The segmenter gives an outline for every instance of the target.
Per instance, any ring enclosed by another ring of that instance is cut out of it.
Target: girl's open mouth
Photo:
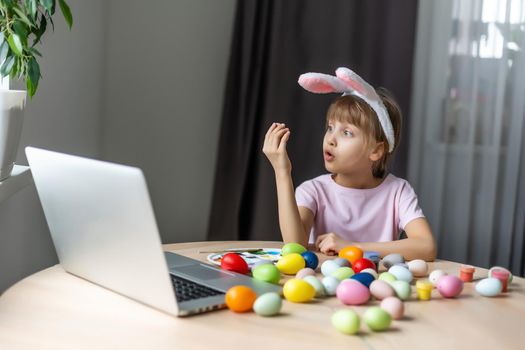
[[[336,157],[330,153],[331,152],[325,151],[324,152],[324,160],[327,161],[331,161]]]

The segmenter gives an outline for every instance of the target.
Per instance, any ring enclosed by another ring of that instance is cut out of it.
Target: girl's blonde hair
[[[363,99],[354,95],[348,95],[337,98],[329,107],[326,118],[327,122],[335,120],[335,121],[346,122],[354,125],[364,132],[366,142],[373,140],[384,143],[384,151],[383,156],[372,164],[372,172],[374,177],[383,178],[387,173],[388,165],[390,158],[400,142],[400,138],[402,118],[401,110],[391,93],[386,88],[379,88],[375,91],[380,97],[387,110],[394,130],[395,144],[392,152],[388,154],[389,145],[376,113]]]

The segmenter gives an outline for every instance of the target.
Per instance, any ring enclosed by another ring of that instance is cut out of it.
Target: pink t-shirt
[[[318,235],[333,232],[347,240],[357,242],[378,242],[391,241],[397,239],[398,235],[411,220],[425,216],[419,206],[417,197],[412,187],[407,181],[389,174],[378,187],[370,189],[355,189],[342,186],[336,183],[330,174],[325,174],[303,183],[297,187],[295,195],[298,206],[306,207],[314,213],[314,223],[310,233],[310,243],[314,242]]]

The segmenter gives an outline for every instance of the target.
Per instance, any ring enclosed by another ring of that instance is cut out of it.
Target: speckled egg
[[[315,294],[315,290],[313,286],[307,282],[303,280],[299,279],[290,279],[284,284],[283,289],[283,294],[287,300],[292,302],[299,303],[307,302],[314,298]]]
[[[360,305],[365,303],[369,300],[370,296],[369,289],[359,282],[351,279],[346,279],[340,283],[336,290],[336,296],[343,304],[348,305]]]
[[[492,297],[496,296],[500,294],[502,290],[502,285],[501,281],[496,278],[488,277],[490,278],[487,278],[483,279],[476,284],[475,289],[480,295],[487,297]]]
[[[344,310],[339,310],[334,313],[331,318],[331,322],[334,327],[335,328],[342,333],[351,335],[356,333],[360,328],[360,319],[357,313],[351,310],[343,309]]]
[[[308,251],[306,251],[302,253],[301,254],[305,261],[306,267],[310,268],[314,270],[318,267],[319,261],[318,257],[317,256],[314,252]]]
[[[374,279],[377,279],[378,278],[378,274],[376,270],[369,268],[367,268],[363,270],[362,269],[361,273],[368,273],[374,276]]]
[[[315,271],[311,268],[306,267],[298,271],[295,277],[295,278],[300,279],[302,279],[307,276],[315,276]]]
[[[390,326],[392,318],[389,313],[385,310],[379,307],[375,306],[370,308],[366,310],[363,316],[365,322],[369,328],[373,331],[384,331]]]
[[[394,290],[396,294],[397,297],[402,300],[407,300],[410,298],[411,292],[411,288],[409,283],[405,281],[399,280],[395,280],[397,281],[390,282],[390,284]]]
[[[417,259],[410,261],[407,263],[409,271],[416,277],[425,277],[427,274],[428,270],[428,266],[427,264],[424,260],[420,259]]]
[[[326,293],[324,286],[320,280],[314,276],[309,275],[304,277],[303,280],[307,282],[314,287],[315,291],[315,296],[316,298],[323,297],[327,294]]]
[[[347,258],[337,258],[332,260],[334,262],[341,267],[351,267],[351,265]]]
[[[437,288],[441,295],[446,298],[453,298],[457,296],[462,292],[463,288],[463,281],[456,276],[452,275],[447,275],[440,278],[437,284]]]
[[[252,269],[252,274],[255,279],[275,284],[279,283],[281,275],[278,269],[275,265],[271,264],[262,264]]]
[[[433,270],[430,274],[428,280],[436,287],[440,278],[447,275],[448,274],[444,271],[439,269],[435,270]]]
[[[321,281],[325,289],[327,295],[331,296],[336,295],[336,291],[338,286],[341,282],[336,278],[332,276],[326,276]]]
[[[332,272],[333,272],[341,267],[342,266],[340,266],[332,260],[327,260],[323,262],[321,266],[321,272],[324,276],[328,276],[332,274]]]
[[[409,283],[413,280],[413,276],[411,272],[406,268],[398,265],[393,265],[388,271],[388,272],[395,276],[397,280],[405,281]]]
[[[270,292],[261,295],[257,298],[253,306],[255,313],[261,316],[271,316],[275,315],[279,313],[282,307],[282,300],[278,293]]]
[[[375,280],[373,275],[372,275],[368,273],[361,272],[361,273],[354,274],[354,275],[350,277],[350,278],[358,281],[364,285],[365,287],[369,288],[370,284]]]
[[[370,285],[369,289],[372,296],[379,300],[382,300],[388,297],[391,297],[396,295],[394,290],[392,286],[388,283],[384,281],[380,280],[374,280]]]
[[[297,253],[290,253],[287,255],[282,257],[278,260],[276,265],[280,272],[289,275],[295,275],[297,272],[305,267],[305,261],[301,255]]]
[[[399,254],[395,253],[385,256],[382,260],[381,259],[383,266],[387,269],[398,263],[404,263],[405,261],[403,256]]]
[[[404,314],[404,305],[403,301],[402,301],[396,297],[391,296],[393,297],[388,297],[382,300],[381,304],[380,302],[380,307],[389,313],[393,319],[398,320],[402,318]]]
[[[349,278],[354,275],[354,271],[349,267],[341,267],[331,273],[330,275],[334,277],[335,277],[341,281],[345,279]]]
[[[389,283],[394,281],[398,279],[392,274],[388,272],[384,272],[380,274],[379,273],[378,279]]]

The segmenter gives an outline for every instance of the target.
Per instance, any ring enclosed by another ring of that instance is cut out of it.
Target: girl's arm
[[[274,169],[276,182],[278,202],[279,219],[279,223],[284,243],[295,242],[301,244],[306,247],[308,243],[308,234],[313,222],[313,213],[308,209],[303,207],[299,208],[296,203],[293,184],[291,176],[291,163],[287,154],[286,145],[290,135],[289,129],[285,128],[285,124],[274,123],[269,129],[265,137],[263,148],[263,152],[269,160]]]
[[[409,222],[405,227],[405,231],[407,235],[406,239],[397,240],[389,242],[350,242],[342,239],[334,233],[330,233],[319,236],[316,242],[316,247],[322,252],[326,254],[332,255],[344,247],[350,245],[354,245],[360,248],[364,251],[378,251],[382,257],[392,253],[400,253],[406,260],[421,259],[428,261],[433,261],[436,257],[436,246],[428,221],[424,218],[418,218]]]

